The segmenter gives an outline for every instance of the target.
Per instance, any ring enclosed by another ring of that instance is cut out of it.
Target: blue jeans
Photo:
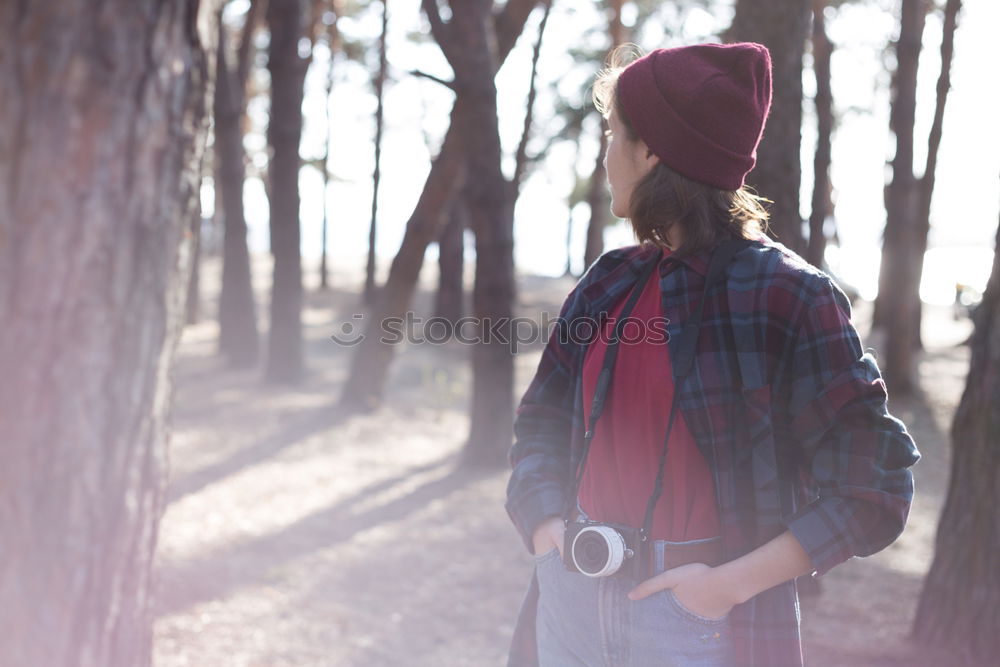
[[[719,619],[701,616],[683,606],[670,589],[663,590],[638,601],[627,599],[627,593],[633,585],[617,576],[593,578],[566,569],[556,548],[535,557],[540,590],[536,624],[539,667],[726,667],[736,664],[729,614]],[[664,571],[664,546],[670,542],[660,540],[652,542],[657,574]]]

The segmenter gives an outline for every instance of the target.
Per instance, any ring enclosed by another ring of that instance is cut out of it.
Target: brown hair
[[[667,231],[677,224],[682,235],[680,253],[689,254],[712,248],[722,241],[733,238],[752,238],[767,229],[768,214],[763,204],[771,202],[753,193],[747,185],[730,192],[689,179],[660,161],[635,185],[629,203],[629,221],[639,243],[651,242],[666,248]],[[593,87],[593,99],[596,107],[605,118],[615,109],[626,131],[626,138],[632,142],[639,141],[640,137],[622,108],[617,78],[630,61],[641,55],[634,45],[621,45],[610,54],[607,67],[599,72]]]

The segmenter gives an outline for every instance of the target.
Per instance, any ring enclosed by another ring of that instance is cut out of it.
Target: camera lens
[[[625,551],[625,541],[619,532],[608,526],[593,526],[582,529],[574,538],[571,552],[574,563],[580,572],[591,577],[609,576],[618,570],[623,562]]]
[[[605,539],[601,536],[590,534],[583,537],[578,544],[579,561],[589,570],[599,570],[603,568],[608,559],[609,553],[608,545]]]

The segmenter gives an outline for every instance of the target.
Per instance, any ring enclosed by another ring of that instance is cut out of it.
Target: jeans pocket
[[[559,553],[557,547],[553,546],[551,549],[542,554],[533,554],[534,561],[538,564],[545,562],[551,559]]]
[[[671,588],[664,591],[669,603],[677,613],[695,622],[707,625],[716,626],[726,624],[729,620],[731,611],[718,618],[707,617],[697,613],[684,606]]]

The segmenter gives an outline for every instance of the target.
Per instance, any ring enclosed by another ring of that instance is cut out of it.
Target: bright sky
[[[994,0],[966,0],[960,17],[932,213],[932,228],[921,293],[926,302],[951,303],[955,281],[983,287],[988,276],[1000,202],[1000,126],[996,121],[1000,100],[995,73],[995,28],[1000,25],[1000,4]],[[834,101],[842,119],[834,137],[832,178],[837,192],[837,223],[842,246],[827,257],[843,278],[859,287],[866,298],[875,297],[884,213],[882,198],[893,148],[888,128],[888,80],[883,53],[897,29],[892,0],[850,4],[829,15],[828,31],[836,47],[833,62]],[[376,252],[387,260],[394,255],[447,124],[452,94],[436,83],[406,75],[413,67],[447,78],[450,70],[432,39],[417,45],[407,35],[425,30],[418,2],[390,2],[389,60],[394,81],[387,87]],[[337,179],[328,196],[331,229],[328,249],[334,259],[366,254],[370,216],[375,102],[367,68],[338,59],[332,116],[334,123],[331,168]],[[520,271],[560,276],[565,264],[565,241],[570,214],[566,201],[576,172],[589,176],[597,151],[595,128],[576,157],[570,144],[556,144],[544,164],[525,184],[515,213],[515,260]],[[555,102],[548,91],[554,83],[566,94],[576,94],[588,82],[587,73],[574,74],[567,49],[597,22],[590,3],[555,2],[539,63],[540,90],[535,119],[547,119]],[[532,49],[539,16],[535,14],[498,77],[501,137],[509,157],[520,136]],[[714,14],[695,8],[682,21],[666,6],[664,21],[648,24],[645,32],[632,38],[646,49],[712,41],[711,33],[730,24],[733,0],[721,0]],[[928,18],[920,64],[916,134],[916,162],[920,175],[935,102],[935,87],[940,65],[941,20],[935,15]],[[302,156],[320,156],[325,138],[323,95],[327,57],[319,51],[307,81]],[[308,259],[319,255],[322,195],[320,174],[306,167],[301,173],[303,253]],[[251,246],[256,252],[267,249],[267,206],[260,181],[250,180],[245,193]],[[811,194],[815,123],[811,100],[806,99],[801,162],[803,166],[802,215],[807,218]],[[342,20],[344,33],[374,44],[381,26],[377,2],[359,20]],[[573,269],[580,270],[588,213],[584,204],[572,211]],[[623,222],[606,230],[606,249],[636,242]],[[816,89],[811,71],[805,72],[804,83],[807,98]],[[682,25],[679,34],[664,35],[662,25]],[[471,236],[467,236],[467,254],[474,260]],[[370,53],[369,67],[377,65],[377,54]],[[508,157],[504,170],[512,172],[512,160]],[[436,247],[431,247],[427,259],[436,258]]]

